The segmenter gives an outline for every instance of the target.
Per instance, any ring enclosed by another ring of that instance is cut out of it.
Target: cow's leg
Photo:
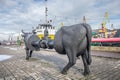
[[[33,57],[32,56],[33,51],[31,50],[30,49],[30,53],[29,57]]]
[[[67,74],[67,72],[76,62],[76,55],[75,51],[71,51],[71,49],[66,49],[66,51],[69,61],[68,63],[61,72],[63,74]]]
[[[84,74],[85,76],[89,74],[90,72],[89,67],[87,61],[88,57],[87,59],[87,53],[88,55],[87,50],[83,55],[82,53],[82,58],[84,66]]]
[[[29,50],[30,49],[26,48],[26,60],[29,60]]]

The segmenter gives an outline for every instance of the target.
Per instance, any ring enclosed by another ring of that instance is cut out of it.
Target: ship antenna
[[[48,23],[47,18],[48,15],[47,14],[48,9],[47,6],[47,0],[45,0],[45,12],[46,24]]]

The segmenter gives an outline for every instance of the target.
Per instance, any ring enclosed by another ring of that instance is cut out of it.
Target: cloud
[[[64,22],[65,25],[69,25],[78,23],[82,22],[82,17],[85,16],[86,16],[87,22],[88,23],[92,26],[93,29],[99,27],[103,19],[105,11],[106,12],[108,12],[111,19],[109,24],[111,24],[120,25],[119,20],[120,22],[120,11],[119,9],[120,5],[120,1],[118,0],[113,0],[115,1],[109,0],[47,0],[48,12],[48,20],[52,19],[53,22],[51,23],[55,26],[60,26],[61,22]],[[21,29],[28,30],[26,31],[31,31],[32,27],[36,27],[39,23],[44,23],[45,21],[45,1],[43,0],[0,0],[0,8],[1,6],[0,13],[0,31],[5,32],[20,32]]]

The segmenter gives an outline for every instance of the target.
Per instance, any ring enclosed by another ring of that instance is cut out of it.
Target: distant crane
[[[99,31],[100,34],[101,32],[101,36],[105,38],[108,38],[108,29],[106,27],[107,22],[109,22],[109,16],[108,12],[105,12],[104,18],[101,24],[102,27]]]
[[[86,18],[87,17],[83,16],[83,23],[86,23]]]

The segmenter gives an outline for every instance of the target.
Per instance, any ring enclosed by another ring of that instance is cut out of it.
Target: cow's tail
[[[90,26],[91,25],[89,25],[85,23],[83,23],[83,25],[86,29],[87,33],[86,35],[87,39],[87,52],[86,53],[87,59],[86,59],[88,64],[90,65],[92,61],[91,56],[90,50],[91,48],[91,40],[92,34],[92,30]]]

